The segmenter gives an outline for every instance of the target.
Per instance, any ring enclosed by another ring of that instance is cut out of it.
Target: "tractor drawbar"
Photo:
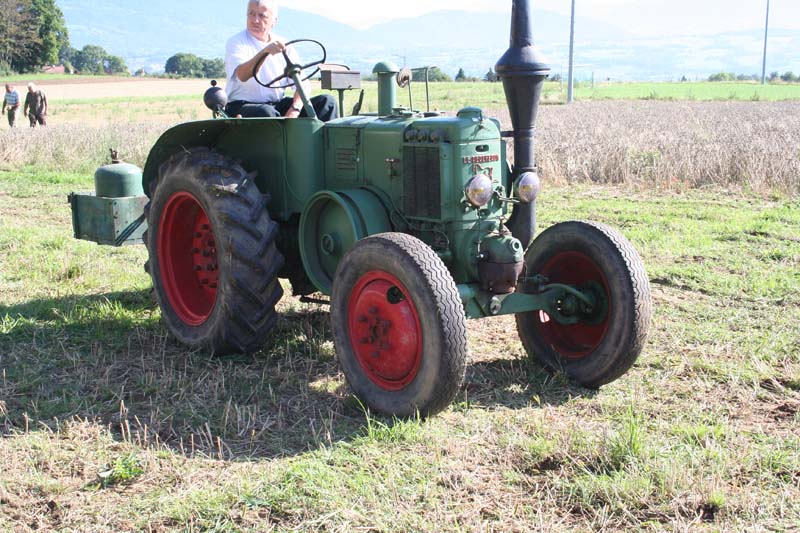
[[[539,188],[539,180],[536,172],[534,148],[536,115],[544,82],[550,71],[540,51],[533,45],[532,24],[529,0],[513,0],[510,46],[495,66],[496,73],[502,80],[514,131],[514,188],[521,203],[516,204],[507,225],[515,238],[517,238],[527,250],[533,240],[536,226],[535,201]]]

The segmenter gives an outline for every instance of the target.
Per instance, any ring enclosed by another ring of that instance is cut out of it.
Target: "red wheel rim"
[[[172,308],[180,320],[191,327],[203,324],[212,313],[216,299],[219,280],[217,254],[215,238],[208,216],[196,198],[188,192],[180,191],[171,196],[164,207],[159,225],[157,242],[160,274],[163,287]]]
[[[361,367],[369,379],[383,390],[398,391],[410,384],[417,377],[422,357],[422,332],[417,310],[406,288],[395,276],[383,271],[375,270],[362,275],[351,292],[348,303],[348,332],[352,348]]]
[[[607,331],[612,304],[607,281],[601,269],[589,256],[577,251],[570,251],[556,254],[546,262],[540,273],[549,279],[549,283],[559,283],[574,286],[579,289],[593,282],[594,287],[602,287],[607,304],[602,321],[595,319],[592,323],[582,322],[570,325],[558,323],[543,311],[536,313],[535,318],[540,335],[545,343],[550,346],[563,357],[569,359],[578,359],[588,356],[600,345]]]

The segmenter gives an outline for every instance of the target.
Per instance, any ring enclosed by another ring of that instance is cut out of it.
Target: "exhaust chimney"
[[[495,71],[502,80],[514,132],[514,178],[517,185],[523,182],[528,189],[527,194],[518,195],[523,203],[516,204],[508,224],[513,236],[520,240],[526,250],[533,240],[535,232],[535,196],[538,192],[539,181],[536,173],[534,149],[535,123],[539,102],[545,78],[549,75],[550,69],[541,53],[533,44],[532,20],[529,0],[513,0],[512,11],[510,46],[495,66]]]

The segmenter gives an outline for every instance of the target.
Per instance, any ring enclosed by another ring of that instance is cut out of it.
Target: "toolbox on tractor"
[[[549,370],[563,373],[586,387],[599,387],[625,374],[643,349],[650,322],[651,310],[649,282],[639,255],[622,234],[606,225],[583,221],[561,222],[536,235],[536,202],[541,189],[534,156],[534,129],[540,94],[549,69],[533,42],[529,1],[513,1],[510,46],[494,68],[503,83],[514,130],[509,135],[479,108],[467,107],[450,116],[397,106],[397,88],[410,82],[410,75],[389,62],[377,63],[378,113],[357,113],[324,123],[316,118],[301,83],[326,57],[304,66],[287,61],[284,74],[301,94],[308,118],[232,118],[224,115],[225,92],[212,86],[203,97],[215,118],[180,124],[163,133],[151,150],[141,175],[141,190],[98,191],[95,201],[80,195],[71,196],[76,237],[117,245],[136,240],[139,230],[149,254],[146,266],[168,331],[183,344],[220,354],[257,351],[265,344],[277,320],[276,305],[284,293],[278,278],[288,278],[295,295],[328,294],[333,338],[339,363],[352,390],[370,409],[398,416],[431,415],[447,407],[463,385],[467,354],[466,320],[513,314],[524,350]],[[353,72],[322,72],[325,85],[341,92],[361,84]],[[129,180],[129,168],[110,166],[102,174]],[[513,167],[507,159],[509,136],[515,145]]]

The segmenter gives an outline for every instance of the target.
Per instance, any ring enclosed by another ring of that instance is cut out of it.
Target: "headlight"
[[[485,205],[491,200],[493,193],[493,183],[490,177],[485,174],[477,174],[470,179],[465,188],[465,195],[470,204],[476,207],[481,207]]]
[[[524,203],[531,203],[537,199],[541,187],[539,178],[537,172],[524,172],[517,180],[515,186],[517,198]]]

